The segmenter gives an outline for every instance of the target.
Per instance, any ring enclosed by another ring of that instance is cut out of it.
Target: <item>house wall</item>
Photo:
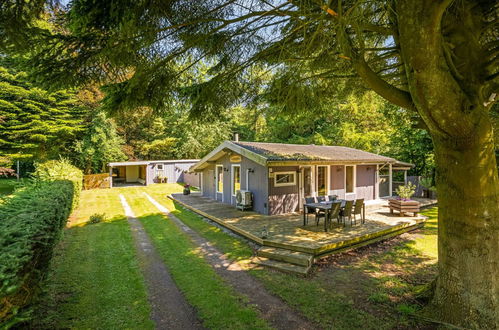
[[[223,202],[227,204],[236,205],[235,196],[232,196],[232,165],[236,164],[240,164],[241,184],[241,190],[250,190],[253,194],[253,210],[263,214],[268,214],[268,206],[267,173],[266,168],[242,156],[240,162],[231,162],[229,156],[225,155],[209,166],[202,171],[203,175],[203,196]],[[218,164],[229,170],[223,172],[223,194],[219,193],[215,193],[216,189],[216,165]],[[248,173],[249,168],[252,172]],[[248,176],[248,182],[246,179]]]
[[[214,165],[210,165],[202,171],[203,175],[203,183],[202,188],[203,186],[202,196],[210,198],[215,199],[215,167]]]
[[[299,200],[299,166],[281,166],[279,167],[269,167],[273,174],[277,172],[295,172],[296,178],[295,185],[289,186],[277,187],[273,184],[275,183],[273,176],[268,178],[268,186],[269,214],[273,215],[275,214],[290,213],[298,210],[300,201]]]
[[[360,199],[362,198],[366,200],[370,200],[374,199],[374,189],[375,181],[376,165],[356,165],[357,170],[355,196],[356,199]]]
[[[136,165],[134,166],[127,166],[126,173],[126,182],[128,183],[133,182],[137,182],[138,176],[139,175],[138,166]]]
[[[147,184],[158,183],[157,176],[157,164],[163,164],[163,175],[167,178],[167,182],[170,183],[184,182],[194,186],[199,186],[199,176],[196,174],[190,174],[186,173],[191,166],[195,164],[194,162],[172,162],[165,163],[153,163],[147,166]]]
[[[333,165],[330,169],[330,195],[337,195],[339,199],[345,199],[345,175],[344,166],[342,165]]]

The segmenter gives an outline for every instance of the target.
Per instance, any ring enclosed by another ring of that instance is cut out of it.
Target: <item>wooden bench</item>
[[[389,204],[388,207],[390,208],[390,212],[392,215],[394,210],[399,212],[401,217],[403,216],[407,213],[413,213],[414,217],[415,216],[420,212],[420,204],[418,201],[408,200],[410,201],[398,200],[389,200]]]

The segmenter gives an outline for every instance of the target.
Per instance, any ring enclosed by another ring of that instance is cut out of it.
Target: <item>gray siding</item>
[[[190,174],[186,173],[191,166],[195,164],[194,162],[170,162],[166,163],[153,163],[147,166],[147,184],[151,184],[159,182],[156,177],[156,170],[158,164],[163,164],[163,173],[166,177],[168,183],[179,183],[183,182],[195,186],[199,186],[199,180],[198,175]]]
[[[344,166],[342,165],[332,165],[330,171],[331,176],[330,189],[330,194],[337,195],[339,199],[344,199],[345,197],[345,179]]]
[[[298,176],[299,166],[283,166],[281,167],[269,167],[272,169],[272,173],[281,172],[288,172],[290,171],[295,172],[296,184],[291,186],[275,187],[274,184],[274,178],[268,178],[269,196],[269,214],[273,215],[276,214],[288,213],[293,212],[298,210],[299,204],[299,174]]]
[[[355,198],[359,199],[362,198],[366,200],[370,200],[374,199],[374,190],[375,180],[376,166],[370,165],[358,165],[356,175],[356,194]]]
[[[214,199],[215,197],[215,173],[214,168],[216,168],[212,165],[210,165],[205,169],[203,171],[203,187],[202,185],[203,190],[202,194],[205,198],[206,197]]]
[[[250,160],[246,158],[242,157],[241,168],[241,185],[242,189],[252,191],[254,200],[254,211],[264,214],[269,214],[269,203],[268,195],[269,197],[268,186],[268,172],[267,168]],[[246,174],[249,168],[252,172],[248,173],[248,177],[249,185],[246,181]]]
[[[268,213],[267,173],[266,168],[246,158],[242,157],[241,162],[237,163],[231,163],[229,156],[226,155],[217,160],[216,162],[203,170],[203,196],[221,201],[227,204],[235,205],[236,201],[234,196],[232,196],[232,165],[236,164],[240,164],[241,184],[241,190],[250,190],[253,194],[253,207],[254,211],[264,214]],[[223,172],[223,194],[217,192],[215,197],[216,185],[216,165],[222,165],[225,170]],[[249,186],[246,179],[248,176]],[[252,173],[247,171],[252,169]]]

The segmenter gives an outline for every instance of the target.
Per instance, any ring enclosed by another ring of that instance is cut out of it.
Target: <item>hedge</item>
[[[29,319],[31,307],[40,291],[41,285],[46,276],[55,245],[60,237],[66,221],[72,210],[77,204],[81,187],[82,172],[67,163],[58,161],[39,165],[33,181],[20,189],[0,204],[0,328],[8,328],[13,325]]]

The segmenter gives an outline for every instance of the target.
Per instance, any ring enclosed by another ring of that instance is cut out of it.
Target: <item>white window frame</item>
[[[296,184],[296,179],[297,173],[294,171],[286,171],[284,172],[274,172],[274,187],[295,186]],[[280,175],[289,175],[292,174],[293,176],[293,180],[292,182],[280,183],[277,182],[277,176]]]
[[[223,174],[224,168],[223,170],[223,165],[216,165],[215,178],[215,189],[216,193],[222,193],[223,195],[223,191],[219,191],[218,189],[219,187],[218,183],[219,175],[220,172],[222,175],[222,186],[223,184]]]
[[[356,175],[357,177],[356,165],[344,165],[344,183],[345,195],[352,195],[356,194]],[[347,176],[347,167],[353,167],[353,192],[347,192],[346,180]]]
[[[239,182],[241,186],[241,168],[240,164],[232,164],[231,169],[231,194],[234,198],[236,195],[234,177],[234,172],[235,174],[234,168],[237,167],[239,168]]]
[[[326,167],[326,194],[323,196],[328,196],[330,193],[330,166],[328,165],[317,165],[316,172],[316,182],[315,184],[316,196],[318,196],[319,190],[318,183],[319,185],[318,179],[319,171],[319,167]]]

